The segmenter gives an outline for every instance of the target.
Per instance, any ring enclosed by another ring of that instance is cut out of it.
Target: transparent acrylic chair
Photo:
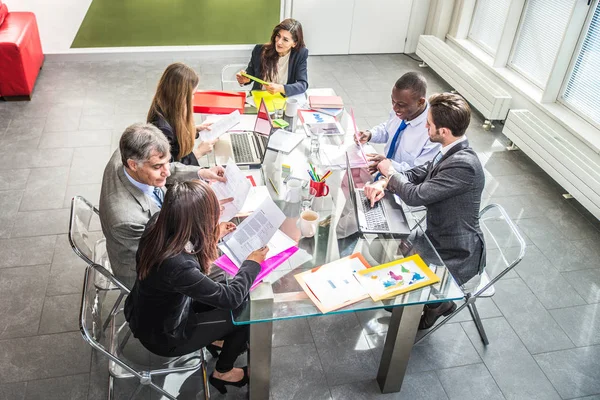
[[[236,79],[236,75],[239,71],[247,69],[247,64],[228,64],[223,67],[221,73],[221,90],[227,91],[231,91],[242,92],[240,91],[248,92],[252,89],[252,83],[244,86],[240,86]]]
[[[135,398],[146,385],[168,399],[176,400],[176,397],[157,384],[155,378],[173,373],[191,372],[202,368],[202,378],[204,389],[204,398],[209,400],[209,389],[207,384],[206,361],[204,357],[203,349],[182,357],[172,358],[158,357],[147,350],[136,340],[131,338],[131,332],[122,312],[118,312],[110,315],[108,329],[102,337],[96,336],[98,316],[103,307],[103,296],[96,296],[96,282],[100,275],[125,297],[130,291],[113,277],[111,273],[99,264],[92,263],[86,268],[79,320],[81,334],[86,342],[109,359],[109,383],[108,400],[112,399],[114,395],[114,379],[138,378],[139,382],[137,389],[131,394],[130,399]]]
[[[100,265],[112,275],[110,264],[106,250],[106,241],[101,230],[99,218],[99,210],[95,207],[87,200],[81,196],[72,197],[69,230],[69,241],[74,252],[88,265],[95,263]],[[97,274],[95,284],[95,292],[98,297],[105,297],[107,292],[116,290],[118,288],[112,284],[101,274]],[[106,330],[111,316],[116,313],[124,297],[124,293],[119,293],[111,311],[102,326],[97,326],[98,330],[93,334],[99,335]],[[102,318],[99,313],[96,318]]]
[[[464,303],[454,311],[417,340],[415,344],[419,343],[436,331],[466,307],[468,308],[483,343],[488,346],[489,342],[475,303],[478,298],[492,297],[495,293],[494,284],[513,269],[524,258],[526,247],[525,242],[517,227],[509,217],[504,208],[497,204],[490,204],[480,211],[480,225],[486,238],[486,250],[492,247],[499,249],[503,267],[499,272],[494,271],[494,275],[492,279],[484,267],[478,276],[466,283],[461,288],[464,294]],[[516,257],[509,257],[502,245],[508,241],[518,244],[518,252]],[[495,223],[500,221],[500,225]]]

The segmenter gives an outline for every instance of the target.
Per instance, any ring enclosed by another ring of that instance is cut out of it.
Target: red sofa
[[[30,12],[8,12],[7,6],[0,0],[0,96],[8,100],[26,99],[30,101],[36,79],[44,60],[36,19],[34,14]]]

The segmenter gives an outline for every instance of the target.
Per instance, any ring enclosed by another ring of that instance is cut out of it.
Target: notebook
[[[339,96],[309,96],[309,104],[311,108],[343,108],[343,99]]]

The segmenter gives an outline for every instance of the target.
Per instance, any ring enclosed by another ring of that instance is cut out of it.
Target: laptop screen
[[[348,181],[349,196],[350,196],[352,203],[354,208],[356,208],[356,197],[354,181],[352,174],[352,171],[350,163],[348,154],[347,153],[345,154],[346,160],[346,173]]]
[[[262,99],[259,107],[256,121],[254,131],[256,133],[264,136],[268,136],[271,134],[273,126],[268,110],[264,101],[264,99]]]

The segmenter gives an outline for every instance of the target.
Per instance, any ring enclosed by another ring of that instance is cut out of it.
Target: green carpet
[[[251,44],[268,42],[273,28],[279,21],[280,11],[280,0],[93,0],[72,44],[71,48],[100,47],[162,46]]]

